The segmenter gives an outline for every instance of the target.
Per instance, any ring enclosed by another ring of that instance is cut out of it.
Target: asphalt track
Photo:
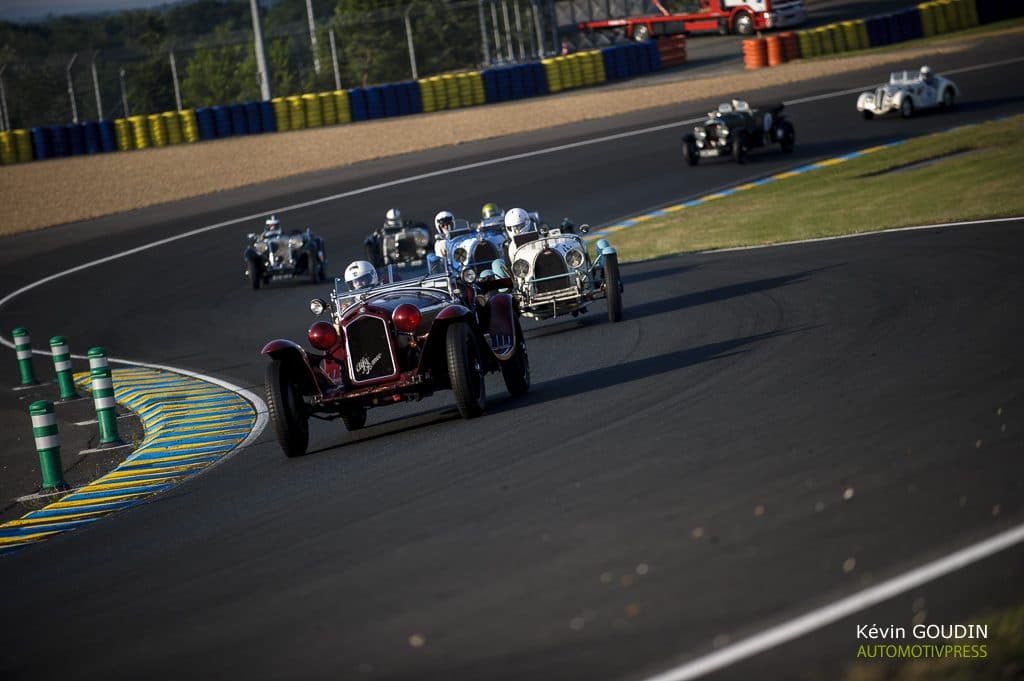
[[[584,320],[533,325],[528,332],[534,387],[526,398],[512,401],[494,380],[485,417],[460,421],[448,395],[371,414],[369,428],[351,436],[338,424],[315,424],[310,456],[287,461],[269,435],[217,468],[152,502],[0,560],[0,599],[4,613],[2,678],[155,678],[640,679],[1021,522],[1024,479],[1024,361],[1018,349],[1024,328],[1024,236],[1018,223],[889,234],[768,249],[674,257],[624,267],[626,322],[611,327],[600,304]],[[1024,95],[1019,63],[960,73],[964,98],[951,113],[861,122],[850,95],[790,106],[799,141],[793,157],[756,152],[745,167],[722,161],[685,168],[674,128],[441,175],[281,213],[285,226],[309,226],[326,237],[334,273],[361,253],[361,238],[390,205],[424,218],[443,207],[467,216],[488,199],[600,224],[818,159],[893,139],[1020,112]],[[265,364],[257,351],[270,337],[303,337],[313,288],[288,284],[253,293],[242,277],[241,250],[256,220],[209,231],[69,275],[19,294],[2,309],[3,328],[26,325],[38,339],[61,332],[82,348],[98,343],[119,356],[188,368],[258,390]],[[658,111],[374,163],[2,240],[0,290],[11,292],[55,272],[199,227],[404,177],[699,116],[711,101],[689,110]],[[934,615],[957,621],[986,608],[1020,601],[1021,550],[1015,548],[922,590]],[[845,622],[719,673],[715,678],[835,678],[856,651],[852,623]],[[882,75],[872,71],[750,95],[751,100],[795,99],[876,82]],[[1020,39],[995,39],[971,53],[932,60],[939,72],[1020,56]],[[910,607],[897,599],[854,619],[909,625]],[[16,380],[7,362],[0,370],[8,386]]]

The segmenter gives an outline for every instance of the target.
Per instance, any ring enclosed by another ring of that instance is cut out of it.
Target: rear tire
[[[286,456],[296,457],[304,455],[308,446],[308,417],[294,372],[296,368],[293,364],[274,359],[267,368],[265,378],[268,411],[273,422],[278,441]]]
[[[903,118],[909,118],[913,116],[914,112],[914,107],[912,99],[910,97],[906,97],[901,101],[900,108],[900,113]]]
[[[501,371],[507,390],[512,397],[518,397],[527,393],[530,386],[530,375],[529,360],[525,341],[519,321],[516,319],[515,328],[517,340],[517,348],[515,354],[509,359],[501,362]]]
[[[476,340],[467,324],[463,322],[454,322],[448,327],[446,335],[446,349],[449,377],[455,396],[456,405],[462,417],[468,419],[477,417],[482,413],[486,403],[486,390],[479,348]]]
[[[617,254],[603,255],[604,279],[605,283],[606,299],[608,307],[608,318],[611,323],[616,323],[622,320],[623,312],[620,285],[620,281],[619,268],[617,258]]]

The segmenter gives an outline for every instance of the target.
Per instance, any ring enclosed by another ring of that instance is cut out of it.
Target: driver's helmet
[[[492,202],[484,204],[481,211],[482,219],[485,220],[495,217],[501,214],[501,210],[499,206]]]
[[[529,214],[524,209],[518,208],[513,208],[505,213],[504,220],[505,227],[508,233],[513,236],[517,235],[525,231],[529,231],[531,220]]]
[[[266,236],[275,236],[280,234],[280,223],[276,215],[272,215],[266,220],[264,234]]]
[[[925,65],[920,68],[920,75],[923,80],[928,80],[933,76],[933,72],[930,66]]]
[[[442,239],[447,239],[448,235],[454,224],[454,215],[449,211],[441,211],[436,214],[434,220],[435,228],[437,232]]]
[[[379,279],[376,270],[370,262],[363,260],[359,260],[353,262],[345,268],[345,281],[348,286],[349,290],[356,290],[374,286],[379,283]]]
[[[385,221],[385,226],[393,228],[397,228],[402,226],[402,218],[400,210],[396,208],[391,208],[386,212]]]

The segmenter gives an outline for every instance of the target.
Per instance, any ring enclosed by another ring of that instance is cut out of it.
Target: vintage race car
[[[364,241],[365,258],[377,268],[392,264],[402,267],[423,265],[427,255],[433,251],[434,235],[426,223],[403,220],[399,226],[390,225],[386,223],[367,237]]]
[[[446,251],[449,258],[449,265],[453,272],[460,275],[464,268],[470,267],[480,274],[491,267],[494,260],[499,259],[507,260],[507,247],[508,237],[504,227],[504,222],[501,215],[484,220],[479,223],[468,223],[460,218],[455,221],[455,227],[449,232]]]
[[[705,120],[694,127],[692,132],[682,137],[682,149],[688,164],[692,166],[697,165],[702,158],[722,156],[731,156],[739,163],[745,163],[747,152],[751,149],[778,143],[784,153],[791,153],[795,144],[795,129],[783,112],[783,103],[763,108],[753,108],[744,100],[734,99],[730,102],[720,104],[718,110],[709,112]]]
[[[244,253],[244,260],[246,264],[245,274],[254,290],[274,280],[304,277],[314,284],[324,280],[327,261],[324,240],[307,229],[304,231],[294,230],[284,235],[279,229],[268,229],[260,234],[252,233],[248,234],[249,243]]]
[[[291,340],[272,340],[261,351],[272,359],[266,371],[267,404],[280,445],[288,457],[303,455],[308,447],[308,418],[332,420],[340,417],[350,432],[363,427],[370,408],[417,400],[443,389],[453,389],[458,412],[465,418],[480,416],[486,404],[485,374],[500,370],[509,393],[515,397],[526,393],[530,385],[529,359],[512,295],[498,290],[511,286],[511,281],[494,279],[484,282],[476,281],[475,272],[457,279],[438,257],[430,255],[427,274],[405,281],[397,280],[395,266],[381,271],[381,285],[350,291],[342,280],[337,280],[329,301],[314,298],[309,307],[314,314],[330,316],[311,324],[307,335],[311,352]]]
[[[536,319],[547,319],[568,314],[576,316],[586,311],[587,303],[603,298],[607,300],[609,321],[617,322],[622,319],[622,285],[620,277],[616,250],[603,238],[596,242],[596,257],[591,261],[586,243],[576,232],[584,234],[590,230],[586,224],[577,228],[566,219],[558,228],[551,228],[540,222],[535,229],[512,236],[509,246],[512,277],[515,283],[514,293],[522,315]],[[507,276],[497,260],[493,268],[497,276]]]
[[[951,108],[960,92],[957,86],[949,79],[933,73],[929,67],[925,66],[918,71],[904,71],[892,72],[888,82],[859,95],[857,101],[857,109],[868,121],[877,115],[883,115],[892,111],[899,111],[902,117],[909,118],[918,110],[938,107]]]

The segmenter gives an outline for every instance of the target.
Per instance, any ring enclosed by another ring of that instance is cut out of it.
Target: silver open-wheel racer
[[[272,359],[266,371],[267,404],[279,442],[287,457],[305,454],[309,437],[308,418],[328,420],[341,418],[349,432],[364,427],[368,409],[423,398],[442,388],[454,390],[456,406],[464,419],[481,415],[486,404],[485,374],[499,370],[512,397],[527,393],[531,382],[526,345],[512,295],[499,290],[511,286],[511,281],[494,278],[479,282],[472,269],[457,278],[439,257],[429,255],[428,274],[405,281],[397,280],[395,266],[376,271],[368,261],[357,261],[347,268],[345,280],[337,279],[329,301],[317,298],[309,302],[313,314],[330,316],[310,325],[307,336],[313,352],[288,339],[268,342],[261,352]]]
[[[534,219],[536,215],[517,208],[506,212],[505,223],[510,238],[509,255],[516,299],[522,316],[541,320],[570,314],[575,317],[585,312],[588,303],[602,298],[607,301],[609,322],[619,322],[623,317],[622,298],[623,286],[620,278],[617,251],[603,238],[595,243],[595,257],[591,259],[587,246],[580,235],[589,232],[589,225],[576,226],[566,219],[556,229]],[[505,276],[500,262],[494,265],[496,275]]]

